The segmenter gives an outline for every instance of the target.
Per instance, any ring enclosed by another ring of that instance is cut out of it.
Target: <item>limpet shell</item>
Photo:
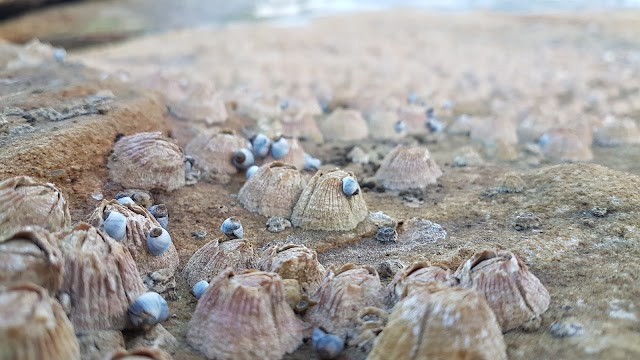
[[[282,130],[283,135],[293,138],[304,138],[318,143],[322,143],[324,138],[315,120],[314,115],[307,113],[300,113],[295,115],[284,115],[281,122]]]
[[[525,264],[513,254],[507,251],[497,251],[485,250],[474,255],[462,264],[456,271],[455,276],[459,279],[461,287],[477,290],[484,295],[489,305],[495,314],[498,322],[504,332],[523,326],[527,329],[535,329],[540,326],[542,314],[549,308],[550,298],[548,291],[534,275],[529,272]]]
[[[67,317],[61,305],[53,298],[48,295],[46,290],[32,283],[22,283],[5,288],[0,287],[0,341],[0,359],[7,360],[17,359],[24,360],[39,360],[43,359],[60,360],[80,360],[80,352],[73,326]]]
[[[433,159],[431,159],[428,149],[418,146],[410,147],[398,145],[386,155],[375,175],[376,182],[389,190],[401,191],[415,189],[424,189],[429,185],[436,184],[437,180],[443,173]]]
[[[72,305],[70,317],[77,332],[100,330],[119,330],[124,329],[127,323],[127,313],[130,303],[141,294],[146,291],[135,263],[129,252],[123,246],[101,231],[85,223],[80,223],[71,230],[56,234],[59,238],[59,246],[64,258],[65,266],[63,284],[60,292],[68,295]]]
[[[342,171],[338,168],[327,172],[318,171],[311,179],[300,196],[291,215],[291,222],[293,226],[309,230],[346,231],[354,229],[369,214],[361,191],[351,196],[347,196],[342,190],[342,179],[349,176],[355,178],[354,173]]]
[[[185,156],[183,150],[170,139],[158,132],[144,132],[120,138],[115,144],[108,165],[110,179],[126,187],[149,190],[154,189],[161,189],[167,191],[173,191],[185,185]]]
[[[258,262],[258,268],[265,271],[278,273],[284,279],[296,279],[304,292],[315,292],[321,283],[325,272],[325,268],[318,261],[316,252],[302,245],[292,244],[281,245],[273,245],[264,250]]]
[[[330,333],[345,337],[356,330],[358,323],[358,312],[363,308],[369,306],[378,307],[381,303],[381,295],[382,287],[377,272],[373,268],[366,266],[359,267],[353,264],[346,264],[337,270],[331,270],[326,273],[320,287],[313,298],[318,304],[307,312],[305,319],[315,326],[320,326]]]
[[[0,181],[0,234],[27,225],[35,225],[43,227],[50,231],[59,231],[71,224],[71,219],[67,202],[59,189],[51,183],[41,183],[30,177],[24,176],[19,176]]]
[[[395,306],[382,333],[377,337],[367,360],[452,359],[480,359],[507,360],[506,346],[495,316],[481,294],[471,290],[459,288],[443,288],[431,285],[418,285],[422,288],[411,292]]]
[[[210,175],[221,174],[227,174],[229,175],[235,174],[239,171],[232,163],[232,157],[234,152],[240,149],[249,148],[250,144],[247,140],[228,131],[221,131],[217,129],[207,129],[202,132],[186,145],[185,152],[195,160],[195,167]]]
[[[192,287],[201,280],[209,281],[223,271],[228,268],[238,271],[251,268],[255,268],[258,258],[253,247],[249,241],[238,239],[223,241],[220,239],[214,239],[206,244],[195,252],[184,267],[182,274],[187,281],[190,287]]]
[[[391,282],[388,287],[392,302],[394,303],[411,292],[417,285],[419,289],[421,285],[432,283],[437,283],[445,287],[454,287],[458,285],[458,279],[455,278],[453,272],[447,267],[443,265],[437,264],[432,265],[426,262],[417,262],[397,273]]]
[[[27,226],[0,237],[0,286],[5,286],[11,283],[24,282],[31,282],[42,287],[52,295],[57,293],[63,281],[62,270],[64,265],[62,255],[58,247],[56,238],[46,230],[38,227]]]
[[[102,229],[104,226],[104,214],[116,212],[123,215],[126,219],[126,228],[125,235],[121,242],[131,254],[136,263],[141,276],[157,271],[167,272],[173,274],[178,267],[179,261],[177,251],[173,243],[170,244],[167,250],[158,256],[153,256],[149,250],[147,243],[147,237],[150,231],[155,228],[161,228],[161,225],[148,210],[135,204],[122,205],[113,200],[103,200],[102,202],[89,217],[89,223],[98,228]]]
[[[398,117],[397,113],[393,111],[376,111],[371,114],[367,120],[369,132],[369,137],[376,140],[399,139],[403,137],[404,133],[403,129],[399,129],[402,131],[397,131]]]
[[[272,155],[267,156],[264,160],[265,164],[269,162],[279,161],[279,162],[291,165],[298,169],[304,169],[305,163],[305,153],[304,149],[298,140],[294,138],[289,138],[281,137],[286,140],[289,146],[289,150],[284,156],[279,159],[275,159]]]
[[[261,166],[245,183],[238,193],[238,200],[248,211],[260,213],[258,214],[268,217],[276,216],[285,218],[289,218],[297,201],[305,187],[306,182],[303,176],[295,167],[279,162],[273,162]]]
[[[323,119],[318,123],[324,139],[336,141],[353,141],[367,138],[369,134],[367,124],[359,111],[347,109],[336,109],[325,119]]]
[[[173,357],[168,353],[161,349],[153,347],[155,348],[140,348],[129,351],[124,350],[120,350],[114,353],[114,354],[107,358],[107,360],[173,360]]]
[[[187,338],[188,343],[209,358],[222,359],[256,359],[277,360],[287,353],[294,351],[302,342],[302,331],[303,325],[286,302],[284,284],[279,275],[260,271],[246,271],[236,275],[231,269],[227,269],[212,280],[208,289],[200,299],[188,327]]]
[[[585,143],[586,138],[581,138],[578,133],[571,129],[563,128],[557,128],[547,131],[538,141],[544,155],[552,160],[566,162],[580,162],[591,161],[594,157],[589,143]]]

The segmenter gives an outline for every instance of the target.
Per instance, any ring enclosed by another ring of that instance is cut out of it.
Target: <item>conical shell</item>
[[[148,249],[146,238],[150,231],[156,227],[161,227],[160,223],[144,208],[135,204],[120,205],[116,200],[103,200],[102,202],[89,217],[89,223],[98,228],[104,223],[103,217],[105,212],[117,212],[125,216],[127,220],[125,237],[121,243],[127,248],[137,265],[139,272],[143,276],[156,271],[162,271],[165,273],[173,274],[178,266],[179,260],[176,248],[172,243],[166,251],[159,256],[152,256]]]
[[[48,295],[46,290],[34,284],[28,283],[23,283],[0,289],[0,342],[0,360],[39,360],[43,359],[54,360],[80,360],[80,353],[78,343],[74,333],[74,329],[60,304]]]
[[[360,113],[355,110],[336,109],[325,119],[319,122],[319,126],[322,132],[324,139],[336,141],[353,141],[367,138],[368,134],[368,129],[367,124]]]
[[[289,145],[289,151],[285,156],[278,160],[280,162],[291,165],[299,169],[304,169],[305,165],[305,159],[304,155],[305,151],[299,141],[295,138],[286,138]],[[265,163],[277,161],[274,157],[270,155],[265,158]]]
[[[331,270],[326,273],[321,286],[313,298],[318,304],[307,312],[305,319],[314,325],[321,327],[330,333],[344,337],[354,331],[358,325],[358,312],[365,307],[379,307],[381,303],[381,295],[382,287],[377,273],[373,268],[365,266],[359,267],[352,264],[346,264],[336,271]]]
[[[323,142],[323,136],[312,114],[304,113],[300,113],[295,115],[285,115],[281,122],[283,135],[294,138],[304,138],[319,143]]]
[[[47,230],[37,227],[27,226],[0,237],[0,286],[6,286],[11,283],[24,282],[31,282],[46,289],[51,295],[56,294],[62,284],[63,259],[55,238]]]
[[[425,189],[428,185],[435,184],[437,180],[443,173],[433,159],[431,159],[429,151],[425,148],[421,147],[409,147],[397,145],[390,153],[386,155],[382,162],[380,167],[376,173],[375,178],[378,183],[387,189],[401,191],[413,189]]]
[[[305,186],[306,182],[303,176],[295,167],[279,162],[273,162],[261,166],[245,183],[238,193],[238,199],[243,206],[248,210],[269,217],[276,216],[285,218],[289,218],[297,201]]]
[[[410,135],[419,134],[425,134],[429,132],[427,125],[427,112],[428,108],[424,106],[420,105],[405,105],[398,110],[398,119],[405,124],[406,133]]]
[[[258,258],[253,247],[249,241],[237,239],[221,242],[221,239],[214,239],[206,244],[195,252],[184,267],[182,274],[192,288],[198,281],[203,280],[209,281],[226,269],[230,268],[236,271],[247,269],[255,268]]]
[[[508,251],[495,251],[486,250],[476,254],[459,266],[455,274],[460,281],[460,286],[476,290],[484,295],[489,305],[493,310],[504,332],[523,326],[529,329],[539,328],[542,314],[549,308],[550,298],[548,291],[517,257]]]
[[[140,348],[133,350],[129,351],[121,350],[108,357],[107,360],[173,360],[173,357],[168,353],[158,348]]]
[[[367,359],[372,360],[381,360],[446,359],[450,360],[477,359],[506,360],[506,345],[494,315],[481,294],[471,290],[458,288],[443,288],[421,285],[422,288],[412,292],[395,306],[383,331],[376,339],[374,346]]]
[[[418,262],[411,265],[402,271],[398,272],[388,287],[389,292],[391,296],[392,304],[411,292],[416,287],[421,288],[422,285],[430,283],[437,283],[445,287],[454,287],[458,285],[458,280],[454,277],[453,273],[450,269],[443,265],[436,264],[432,265],[426,262]]]
[[[19,176],[0,181],[0,234],[28,225],[35,225],[43,227],[50,231],[58,231],[72,224],[67,202],[58,188],[52,184],[38,182],[31,177]]]
[[[591,149],[591,145],[587,138],[581,138],[578,133],[571,129],[563,128],[557,128],[549,131],[542,136],[539,142],[541,146],[543,154],[547,157],[555,161],[572,162],[590,161],[594,158]]]
[[[123,137],[115,143],[108,165],[110,179],[126,187],[143,189],[147,190],[154,189],[161,189],[167,191],[173,191],[185,185],[185,157],[182,149],[170,139],[164,136],[159,132],[145,132]]]
[[[232,132],[222,131],[215,129],[207,129],[202,132],[191,141],[185,148],[185,152],[195,160],[195,167],[203,171],[208,174],[236,174],[238,171],[231,161],[234,151],[244,148],[249,148],[250,144],[246,139],[235,135]]]
[[[311,230],[346,231],[354,229],[369,213],[361,191],[349,197],[342,190],[342,179],[348,176],[356,177],[353,173],[336,169],[328,172],[318,171],[311,179],[300,196],[291,216],[291,222],[293,226]]]
[[[72,306],[70,317],[77,332],[100,330],[119,330],[125,328],[128,318],[127,312],[131,302],[146,291],[135,263],[128,251],[120,244],[101,231],[85,223],[79,223],[72,230],[56,234],[60,237],[59,246],[65,260],[64,282],[60,292],[68,295]]]
[[[250,270],[236,275],[231,269],[227,269],[212,280],[208,289],[200,299],[188,327],[187,341],[209,359],[235,359],[278,360],[286,353],[294,351],[302,342],[302,324],[286,301],[283,280],[276,274]]]
[[[403,137],[405,133],[400,133],[395,130],[395,126],[399,119],[397,113],[393,111],[376,111],[370,115],[368,122],[369,136],[373,139],[379,140],[394,139],[399,139]]]
[[[284,279],[296,279],[303,291],[309,293],[314,293],[321,283],[326,269],[318,262],[316,252],[302,245],[292,244],[288,244],[283,246],[275,245],[268,247],[262,254],[258,262],[258,268],[265,271],[278,273]]]

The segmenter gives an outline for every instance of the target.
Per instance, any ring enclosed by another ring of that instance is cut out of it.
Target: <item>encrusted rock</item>
[[[304,292],[311,293],[315,292],[319,286],[325,273],[325,268],[318,262],[316,252],[302,245],[290,244],[281,246],[279,245],[274,245],[264,250],[258,262],[258,268],[264,271],[273,272],[278,274],[284,279],[296,279]]]

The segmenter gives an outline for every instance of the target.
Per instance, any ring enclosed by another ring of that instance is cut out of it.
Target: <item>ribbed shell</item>
[[[46,289],[51,295],[56,294],[62,284],[63,259],[55,238],[47,230],[37,227],[27,226],[0,237],[0,286],[6,286],[11,283],[26,282],[31,282]]]
[[[182,274],[192,288],[198,281],[203,280],[209,281],[227,268],[230,268],[236,271],[247,269],[255,268],[258,258],[253,247],[250,242],[241,239],[237,239],[220,242],[220,239],[214,239],[206,244],[195,252],[184,267]]]
[[[359,140],[367,138],[369,134],[367,124],[359,111],[344,109],[336,109],[325,119],[319,121],[319,126],[322,132],[324,139],[328,141],[350,141]]]
[[[374,346],[367,359],[372,360],[389,360],[439,359],[456,360],[480,359],[491,360],[506,360],[506,345],[494,315],[481,294],[471,290],[458,288],[436,288],[422,285],[423,289],[411,293],[395,306],[383,331],[376,339]]]
[[[283,280],[276,274],[250,270],[236,275],[231,269],[227,269],[212,280],[208,289],[200,299],[188,327],[187,341],[208,358],[213,359],[278,360],[286,353],[294,351],[302,342],[302,324],[286,301]]]
[[[75,335],[73,326],[67,317],[61,305],[53,298],[48,295],[46,290],[32,283],[24,283],[14,285],[4,289],[0,288],[0,342],[0,360],[39,360],[43,359],[52,360],[80,360],[79,346]]]
[[[390,152],[385,157],[375,175],[376,181],[386,189],[400,191],[414,189],[423,189],[432,184],[436,184],[436,180],[442,175],[442,172],[434,160],[431,159],[429,151],[425,148],[421,147],[409,147],[398,145]]]
[[[215,129],[207,129],[202,132],[191,141],[185,148],[185,152],[194,158],[195,162],[195,167],[209,174],[234,174],[238,172],[237,168],[231,162],[232,156],[234,151],[244,148],[249,148],[249,142],[244,138],[237,136],[232,133]]]
[[[523,325],[532,329],[539,326],[540,316],[549,308],[550,298],[548,291],[534,275],[528,271],[526,265],[508,251],[495,251],[486,250],[476,254],[459,266],[455,274],[460,281],[460,286],[476,290],[483,294],[494,312],[503,332],[518,328]]]
[[[585,144],[586,138],[581,138],[577,132],[574,132],[572,129],[559,128],[553,129],[544,134],[541,138],[545,140],[541,147],[544,155],[553,160],[567,162],[573,162],[590,161],[593,159],[593,155],[590,142]]]
[[[305,152],[302,146],[298,140],[294,138],[285,138],[288,142],[289,146],[289,152],[282,158],[277,161],[291,165],[299,169],[304,169],[305,161],[304,153]],[[271,155],[270,155],[265,158],[265,163],[270,162],[276,161]]]
[[[394,127],[398,120],[399,119],[397,113],[392,111],[376,111],[370,115],[368,122],[369,136],[373,139],[379,140],[392,139],[397,139],[401,138],[405,135],[396,131]]]
[[[305,319],[315,326],[323,327],[327,332],[343,337],[355,330],[358,325],[358,312],[367,306],[377,307],[381,306],[381,295],[382,287],[377,273],[373,268],[365,266],[359,267],[352,264],[345,264],[337,271],[331,270],[326,273],[321,286],[313,298],[318,303],[306,315]]]
[[[507,174],[501,181],[497,189],[500,193],[519,193],[523,191],[526,186],[524,182],[519,176],[512,174]]]
[[[179,265],[179,260],[176,248],[173,243],[169,247],[161,256],[152,256],[148,250],[146,240],[147,236],[152,229],[156,227],[161,227],[160,223],[144,208],[135,204],[120,205],[116,200],[104,200],[94,211],[89,217],[89,223],[98,228],[103,224],[103,215],[105,211],[115,211],[121,213],[127,218],[126,233],[125,237],[121,243],[127,248],[137,265],[139,272],[143,276],[155,271],[161,271],[173,274]]]
[[[170,139],[164,136],[159,132],[145,132],[123,137],[115,143],[108,165],[110,179],[126,187],[148,190],[153,189],[161,189],[167,191],[173,191],[185,185],[185,157],[182,149]]]
[[[411,265],[407,268],[397,273],[389,285],[388,288],[393,303],[411,293],[416,287],[420,288],[422,285],[434,282],[446,287],[454,287],[458,285],[458,281],[454,276],[452,271],[445,266],[437,264],[431,265],[426,262],[418,262]]]
[[[427,125],[427,112],[428,108],[420,105],[407,105],[402,107],[398,111],[398,117],[405,125],[406,133],[410,135],[419,134],[425,134],[429,132]]]
[[[368,214],[367,206],[361,192],[351,196],[344,194],[342,190],[342,179],[348,176],[356,177],[353,173],[336,169],[328,172],[318,171],[311,179],[300,196],[291,216],[291,222],[293,226],[311,230],[346,231],[354,229]]]
[[[288,244],[283,246],[275,245],[268,247],[262,254],[258,262],[258,268],[265,271],[278,273],[284,279],[296,279],[304,292],[311,293],[315,292],[321,283],[326,269],[318,262],[316,252],[302,245],[292,244]]]
[[[140,348],[129,351],[121,350],[108,357],[107,360],[173,360],[173,357],[168,353],[161,349],[157,348]]]
[[[303,176],[295,167],[287,165],[281,162],[273,162],[261,166],[254,175],[248,179],[238,193],[238,199],[243,206],[248,210],[252,212],[256,212],[264,216],[271,217],[276,216],[285,218],[289,218],[297,201],[305,186],[306,182]]]
[[[305,138],[319,143],[323,142],[323,136],[317,124],[313,115],[308,113],[301,113],[294,115],[285,115],[281,122],[283,135],[295,138]]]
[[[119,330],[125,328],[128,318],[127,312],[131,302],[146,291],[135,263],[128,251],[120,244],[104,233],[86,223],[80,223],[70,231],[58,233],[60,240],[59,245],[65,260],[64,280],[61,292],[69,295],[72,306],[70,317],[77,332],[97,330]]]
[[[0,181],[0,234],[29,225],[35,225],[43,227],[50,231],[58,231],[72,224],[67,202],[59,189],[51,183],[41,183],[30,177],[24,176],[19,176]]]
[[[170,103],[170,109],[177,117],[192,121],[204,122],[209,125],[224,123],[227,119],[228,115],[221,93],[214,87],[207,83],[194,83],[189,85],[184,97],[181,99]]]

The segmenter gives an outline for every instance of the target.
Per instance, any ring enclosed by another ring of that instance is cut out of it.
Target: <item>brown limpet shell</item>
[[[207,175],[223,174],[232,175],[237,173],[238,169],[232,164],[231,160],[234,152],[243,148],[250,148],[249,142],[242,137],[236,135],[230,131],[223,131],[216,129],[208,129],[203,131],[187,144],[184,151],[195,160],[195,167],[203,171]]]
[[[31,282],[46,289],[52,296],[59,290],[63,280],[62,270],[64,265],[62,255],[58,247],[56,238],[45,229],[34,226],[27,226],[0,236],[0,285],[5,286],[11,283],[26,282]]]
[[[381,294],[382,288],[377,272],[370,266],[359,266],[349,263],[337,270],[333,269],[327,272],[319,289],[313,298],[318,303],[306,313],[305,320],[311,323],[315,326],[324,328],[326,331],[344,338],[353,334],[358,326],[358,312],[365,307],[380,307],[382,300]]]
[[[356,178],[352,172],[346,172],[339,169],[328,171],[318,171],[310,180],[300,196],[291,216],[291,222],[293,226],[309,230],[346,231],[354,229],[369,214],[361,190],[348,197],[342,190],[342,179],[349,176]]]
[[[289,218],[300,195],[306,186],[306,182],[302,174],[294,167],[281,162],[273,162],[261,166],[245,183],[238,193],[238,199],[243,206],[248,210],[252,212],[256,212],[263,216],[270,217],[276,216],[285,218]]]
[[[80,360],[79,346],[75,335],[73,326],[67,317],[61,305],[53,298],[48,295],[46,290],[32,283],[20,283],[4,288],[0,287],[0,341],[0,359],[38,360],[44,359],[59,360]]]
[[[359,111],[350,109],[342,109],[340,108],[335,110],[326,118],[320,121],[319,122],[319,126],[325,140],[342,141],[350,141],[359,140],[367,138],[369,134],[367,124]]]
[[[32,225],[41,226],[50,231],[59,231],[70,225],[71,221],[68,204],[60,190],[53,184],[39,182],[28,176],[16,176],[0,182],[0,234],[23,226]]]
[[[168,249],[158,256],[153,256],[148,249],[146,238],[153,228],[161,228],[161,225],[151,213],[146,209],[136,204],[120,204],[115,200],[103,200],[100,204],[89,217],[88,222],[97,228],[101,228],[104,222],[105,214],[109,212],[118,212],[126,217],[126,231],[124,239],[121,242],[127,249],[135,261],[141,276],[160,271],[172,277],[179,264],[179,260],[177,251],[173,243],[169,245]]]
[[[436,184],[437,180],[443,173],[435,162],[431,157],[428,149],[418,146],[411,147],[398,145],[386,155],[375,175],[376,182],[388,190],[402,191],[416,189],[424,189],[429,185]]]
[[[185,185],[185,156],[183,150],[170,139],[159,132],[144,132],[122,137],[116,142],[108,161],[109,175],[110,179],[126,187],[148,190],[155,189],[161,189],[167,191],[173,191]]]
[[[303,338],[303,323],[298,319],[286,300],[284,283],[278,274],[252,270],[236,274],[231,269],[227,269],[212,280],[208,289],[200,299],[188,327],[187,338],[188,343],[210,359],[259,359],[276,360],[298,348]]]
[[[421,261],[412,264],[396,274],[391,282],[387,287],[392,303],[394,303],[411,293],[417,286],[420,290],[423,285],[430,283],[437,283],[445,287],[454,287],[458,285],[458,281],[454,276],[453,272],[446,266],[438,264],[431,264],[427,262]]]
[[[321,283],[325,272],[325,268],[318,261],[316,252],[302,245],[292,244],[281,245],[273,245],[264,250],[258,262],[258,268],[264,271],[273,272],[278,274],[284,279],[293,279],[297,280],[302,290],[307,293],[314,293]]]
[[[481,294],[469,289],[443,287],[433,284],[422,285],[395,305],[384,329],[376,339],[373,347],[367,359],[373,360],[452,359],[480,359],[507,360],[506,347],[500,328],[493,313]]]
[[[204,280],[209,281],[228,268],[239,271],[256,267],[258,257],[252,245],[249,241],[241,239],[236,239],[225,241],[221,241],[224,239],[214,239],[206,244],[195,252],[184,267],[182,274],[191,288],[199,281]]]
[[[477,290],[485,296],[488,304],[493,310],[504,333],[522,326],[526,330],[536,330],[541,324],[541,315],[548,309],[550,302],[550,295],[538,278],[529,271],[525,264],[512,253],[507,251],[498,251],[486,250],[475,254],[458,268],[455,275],[459,280],[461,287]]]
[[[71,230],[57,234],[59,238],[59,246],[65,260],[64,280],[60,292],[69,297],[71,308],[70,318],[74,325],[77,332],[100,330],[120,330],[126,328],[128,321],[127,313],[130,303],[146,291],[135,263],[127,249],[106,234],[86,223],[80,223]]]

